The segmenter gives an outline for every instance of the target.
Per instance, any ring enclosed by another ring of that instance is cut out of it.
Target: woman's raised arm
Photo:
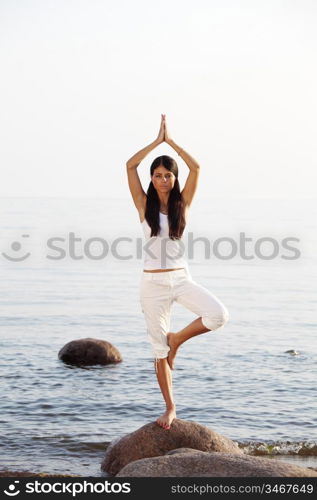
[[[165,122],[165,142],[171,146],[178,154],[184,161],[187,165],[190,171],[187,178],[183,189],[181,193],[185,203],[188,206],[190,206],[198,185],[199,174],[200,172],[200,167],[196,160],[188,153],[174,142],[170,135],[169,130],[168,132],[166,121]]]

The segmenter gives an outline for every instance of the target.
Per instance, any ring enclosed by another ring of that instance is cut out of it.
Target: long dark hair
[[[169,237],[172,239],[180,239],[183,233],[186,224],[185,217],[185,205],[180,190],[178,178],[178,167],[176,161],[168,155],[163,155],[156,158],[152,163],[150,169],[150,175],[152,176],[155,169],[161,165],[174,174],[176,178],[173,188],[170,192],[168,202],[168,211]],[[151,180],[147,192],[147,198],[145,214],[145,218],[151,229],[151,236],[157,236],[160,230],[159,214],[160,210],[160,201],[156,190]]]

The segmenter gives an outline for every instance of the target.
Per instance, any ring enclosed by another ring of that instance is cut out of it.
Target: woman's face
[[[162,193],[171,191],[173,189],[176,178],[174,174],[163,166],[156,167],[151,178],[153,184],[156,190]]]

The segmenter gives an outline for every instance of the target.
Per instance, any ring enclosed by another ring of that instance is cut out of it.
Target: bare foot
[[[170,348],[170,350],[168,353],[167,360],[169,365],[172,371],[174,368],[174,362],[176,355],[178,347],[179,347],[176,341],[175,336],[177,334],[169,332],[168,334],[167,332],[167,343]]]
[[[174,418],[176,418],[176,407],[174,406],[173,408],[169,409],[167,409],[165,413],[155,421],[159,424],[157,425],[159,425],[165,429],[170,429],[171,424]]]

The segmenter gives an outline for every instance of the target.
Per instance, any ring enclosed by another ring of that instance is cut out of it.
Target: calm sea
[[[100,466],[107,444],[112,440],[155,420],[165,407],[155,377],[152,355],[139,302],[139,285],[142,272],[142,232],[136,209],[130,199],[2,198],[0,202],[1,315],[0,322],[1,364],[1,468],[40,472],[101,476]],[[198,422],[240,443],[259,450],[269,445],[275,446],[276,458],[317,467],[316,368],[317,353],[316,330],[316,293],[317,261],[316,204],[309,200],[226,200],[202,199],[197,197],[191,208],[185,237],[192,254],[187,256],[192,277],[221,299],[229,310],[230,320],[223,329],[193,338],[180,348],[174,373],[174,392],[179,418]],[[123,362],[115,365],[85,368],[70,367],[58,360],[57,353],[68,341],[86,337],[103,339],[113,343],[123,355]],[[172,317],[172,331],[176,331],[194,319],[193,313],[174,303]],[[193,245],[187,238],[191,235],[192,239],[202,238]]]

